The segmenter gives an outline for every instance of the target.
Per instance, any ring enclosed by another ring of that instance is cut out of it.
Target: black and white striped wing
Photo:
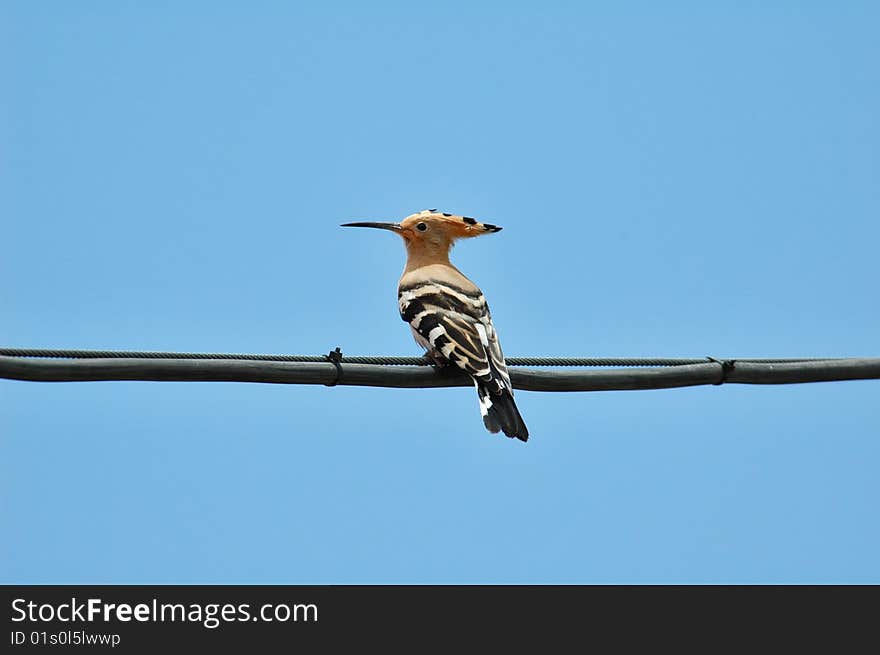
[[[498,338],[485,300],[479,290],[469,291],[444,283],[433,281],[404,286],[399,288],[399,305],[402,318],[409,323],[416,341],[428,350],[436,353],[466,372],[473,378],[479,400],[480,411],[486,428],[493,433],[503,431],[505,435],[526,441],[530,435],[513,398],[513,390]]]
[[[399,302],[401,317],[410,324],[417,341],[426,348],[432,349],[469,374],[477,381],[496,394],[505,389],[512,392],[509,376],[500,345],[486,302],[481,293],[468,292],[453,286],[437,282],[430,282],[407,287],[401,287],[399,291]]]

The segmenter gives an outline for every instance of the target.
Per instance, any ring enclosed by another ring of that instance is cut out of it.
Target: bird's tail
[[[481,412],[485,426],[492,433],[503,431],[506,436],[518,438],[524,442],[528,440],[529,433],[514,401],[512,394],[508,389],[504,388],[500,392],[492,392],[487,385],[475,380]]]

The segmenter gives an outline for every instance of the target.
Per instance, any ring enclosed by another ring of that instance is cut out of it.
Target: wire
[[[401,365],[400,361],[414,358],[357,358],[384,361],[393,360],[396,365],[361,363],[353,358],[308,357],[309,361],[291,361],[295,356],[266,360],[266,356],[228,357],[172,357],[170,353],[134,358],[135,353],[112,351],[114,356],[102,357],[105,351],[41,351],[2,349],[0,353],[0,378],[31,381],[58,382],[126,380],[183,382],[210,381],[369,386],[395,388],[419,388],[469,386],[472,382],[467,375],[454,367],[439,369],[416,357],[414,366]],[[744,360],[704,358],[695,360],[627,359],[561,360],[569,363],[569,368],[517,368],[509,371],[514,388],[535,391],[587,391],[653,389],[733,383],[750,384],[782,384],[852,380],[880,379],[880,358],[773,360]],[[580,361],[608,366],[610,362],[623,362],[626,367],[591,370],[572,368],[570,363]],[[560,361],[552,358],[532,358],[544,364]],[[652,366],[633,368],[633,362],[651,362]],[[84,356],[59,356],[58,353],[88,353]],[[8,354],[26,352],[27,356]]]
[[[315,363],[328,361],[328,356],[268,354],[188,353],[175,352],[84,350],[31,349],[0,348],[0,356],[36,358],[91,359],[169,359],[192,360],[226,360]],[[697,364],[715,360],[711,358],[608,358],[540,357],[508,357],[505,362],[510,366],[563,367],[664,367]],[[387,366],[433,366],[433,361],[425,357],[379,356],[352,356],[342,355],[338,361],[351,364],[367,364]],[[736,359],[741,362],[788,363],[815,361],[826,361],[822,358],[801,358],[797,359]]]

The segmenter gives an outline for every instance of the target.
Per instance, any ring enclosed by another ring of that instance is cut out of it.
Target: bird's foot
[[[445,368],[450,364],[449,360],[438,351],[432,349],[426,353],[427,357],[433,361],[434,365],[438,368]]]

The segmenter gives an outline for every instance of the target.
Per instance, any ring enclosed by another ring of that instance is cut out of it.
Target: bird
[[[508,437],[528,441],[529,432],[515,403],[513,388],[498,336],[492,321],[488,305],[480,289],[449,261],[450,250],[457,240],[499,232],[503,228],[469,217],[430,209],[411,214],[398,223],[366,221],[344,223],[342,227],[376,228],[393,232],[402,237],[407,251],[406,264],[398,285],[398,304],[401,318],[409,324],[414,339],[437,367],[456,366],[470,376],[477,391],[481,415],[486,429],[492,433],[502,432]]]

